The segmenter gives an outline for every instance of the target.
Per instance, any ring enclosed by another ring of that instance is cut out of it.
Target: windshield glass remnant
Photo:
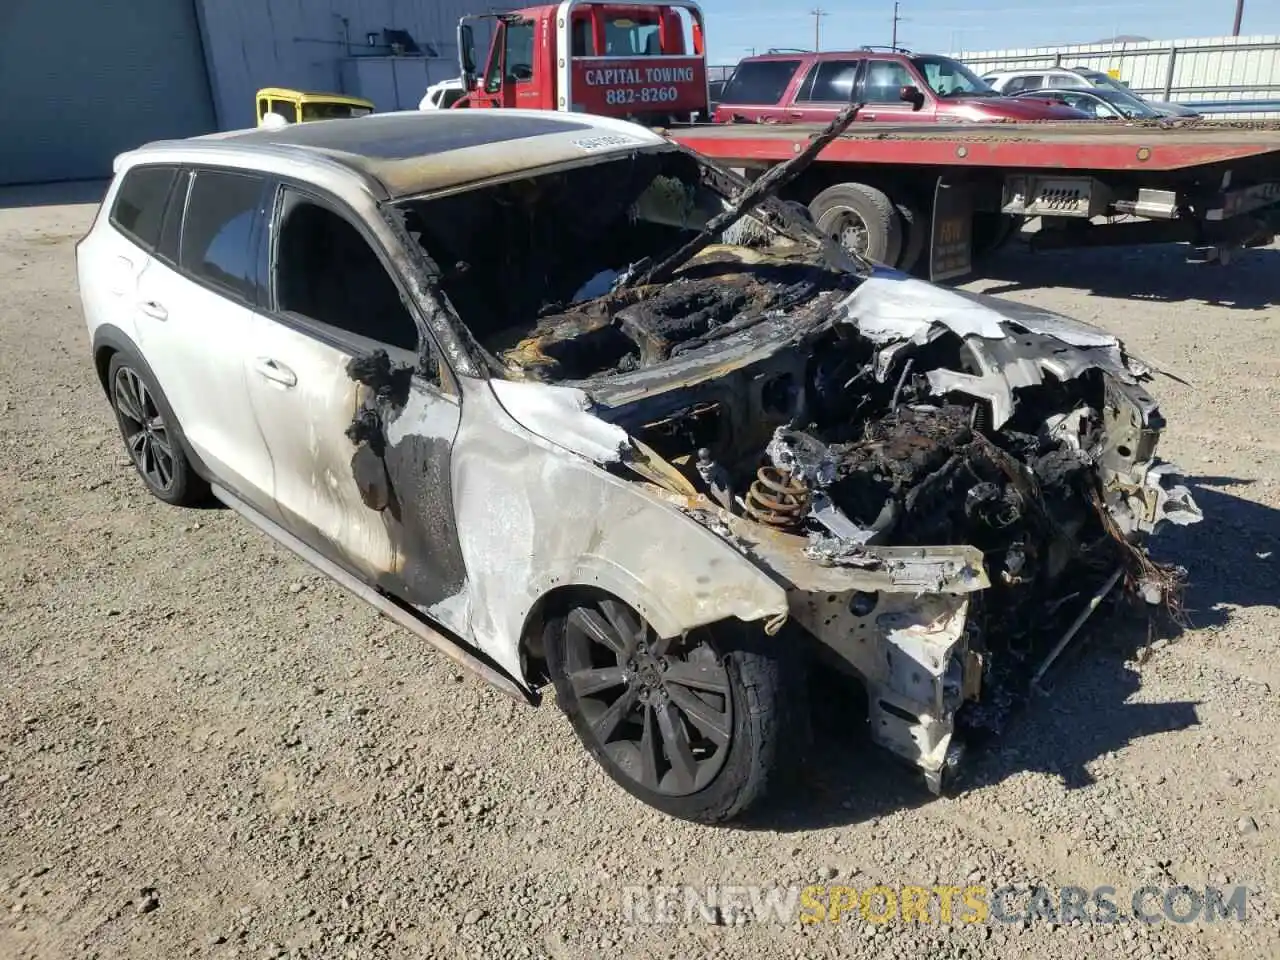
[[[809,222],[770,199],[730,225],[664,282],[644,283],[644,272],[693,241],[712,219],[730,209],[739,185],[727,174],[705,166],[686,151],[646,152],[402,205],[406,227],[441,269],[440,286],[479,345],[493,357],[497,369],[514,379],[579,380],[651,366],[684,352],[856,285],[855,262],[836,256]]]

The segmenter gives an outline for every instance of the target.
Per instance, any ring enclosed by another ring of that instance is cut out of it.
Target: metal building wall
[[[976,52],[962,51],[951,54],[981,73],[1004,70],[1080,65],[1104,71],[1117,70],[1121,79],[1142,95],[1183,103],[1280,100],[1280,35],[1249,36],[1015,49]]]
[[[231,129],[254,124],[254,92],[267,85],[359,94],[368,92],[346,88],[363,85],[379,91],[373,98],[380,110],[415,107],[429,83],[457,75],[456,24],[463,14],[509,9],[519,4],[451,0],[200,0],[203,35],[219,128]],[[386,46],[368,47],[366,34],[387,28],[407,30],[425,52],[429,44],[437,52],[435,57],[390,57]],[[354,69],[343,63],[359,57]]]

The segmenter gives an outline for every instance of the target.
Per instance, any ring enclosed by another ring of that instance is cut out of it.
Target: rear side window
[[[1039,89],[1044,86],[1045,77],[1042,75],[1029,75],[1021,77],[1017,77],[1010,80],[1005,87],[1003,92],[1011,95],[1017,93],[1029,90]]]
[[[149,251],[154,249],[158,240],[169,192],[177,173],[177,168],[172,166],[149,165],[133,167],[126,173],[119,189],[111,212],[110,221],[114,226]]]
[[[812,82],[806,82],[805,88],[797,99],[819,102],[847,102],[852,99],[858,66],[858,60],[829,60],[818,64],[813,71]]]
[[[220,171],[202,170],[195,173],[187,203],[187,211],[182,230],[179,266],[187,273],[252,303],[256,301],[257,283],[253,239],[261,205],[264,181],[257,177]]]
[[[742,63],[736,68],[720,99],[722,104],[749,104],[772,105],[780,101],[800,64],[801,60],[778,60],[774,61],[754,61]]]

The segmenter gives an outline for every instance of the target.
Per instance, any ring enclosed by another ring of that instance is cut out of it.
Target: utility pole
[[[1241,30],[1244,7],[1244,0],[1237,0],[1236,7],[1233,30],[1232,36],[1239,36]]]
[[[891,49],[896,52],[897,48],[898,24],[903,19],[899,16],[900,0],[895,0],[893,10]]]
[[[816,53],[820,51],[821,34],[820,27],[822,18],[828,15],[822,8],[817,7],[809,12],[814,17],[815,25],[815,34],[814,49]]]

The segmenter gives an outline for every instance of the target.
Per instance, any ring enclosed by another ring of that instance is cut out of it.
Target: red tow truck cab
[[[462,79],[466,94],[453,108],[514,108],[584,112],[658,125],[709,119],[704,17],[695,0],[669,0],[660,4],[638,0],[565,0],[559,4],[531,7],[505,13],[462,18],[458,32]],[[476,66],[473,23],[481,18],[494,21],[493,37],[482,73]]]

